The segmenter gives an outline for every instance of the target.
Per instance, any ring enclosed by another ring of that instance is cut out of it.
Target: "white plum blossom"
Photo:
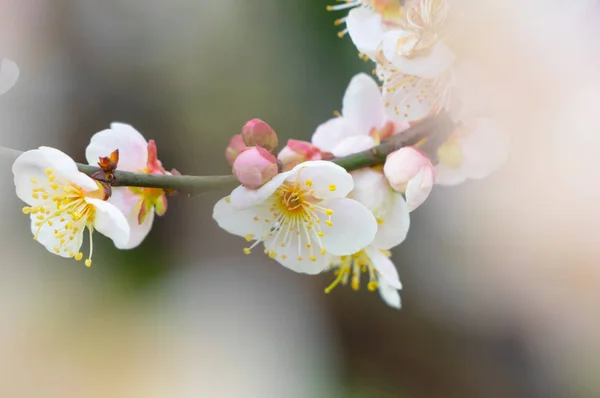
[[[23,213],[30,215],[32,232],[35,240],[42,244],[47,250],[60,256],[80,260],[84,257],[80,251],[85,230],[89,231],[90,249],[84,265],[92,266],[93,243],[92,236],[96,230],[112,239],[117,247],[129,241],[130,228],[120,209],[105,201],[106,194],[103,186],[85,174],[78,171],[77,166],[71,158],[57,149],[44,147],[23,153],[17,158],[12,167],[17,196],[29,205],[23,208]]]
[[[330,120],[318,126],[312,138],[312,143],[322,151],[329,152],[336,156],[344,156],[368,149],[380,143],[381,140],[402,132],[409,126],[403,122],[394,122],[386,115],[381,96],[374,79],[364,74],[358,74],[351,80],[344,96],[341,116]],[[400,217],[389,224],[406,225],[406,230],[400,228],[393,230],[399,234],[392,245],[384,244],[377,247],[388,249],[402,242],[406,235],[408,228],[408,214],[403,196],[399,193],[392,190],[384,175],[381,167],[352,171],[355,187],[350,196],[362,203],[373,211],[379,222],[383,220],[382,213]],[[387,225],[384,229],[380,226],[376,241],[382,236],[387,237]]]
[[[349,196],[366,206],[376,218],[378,226],[376,235],[370,245],[350,256],[339,256],[330,258],[330,268],[335,270],[337,277],[334,281],[325,291],[329,292],[341,282],[344,286],[350,280],[353,289],[358,290],[360,286],[361,272],[369,275],[368,289],[372,291],[379,290],[381,296],[387,304],[395,308],[400,308],[400,297],[398,291],[402,288],[396,268],[390,259],[389,249],[401,244],[406,238],[410,225],[410,219],[407,206],[401,194],[391,189],[384,175],[379,171],[367,168],[353,172],[355,187]]]
[[[438,150],[439,163],[435,166],[435,183],[442,185],[457,185],[468,179],[483,179],[501,167],[505,162],[508,156],[510,144],[510,138],[505,129],[496,119],[488,117],[476,117],[458,126],[456,130],[445,143],[440,146]]]
[[[118,170],[149,174],[171,174],[162,167],[162,163],[158,160],[156,145],[153,140],[148,141],[134,128],[128,124],[118,123],[112,123],[110,128],[97,133],[93,136],[90,143],[86,149],[86,159],[90,165],[95,165],[100,157],[104,157],[118,149],[119,153]],[[129,240],[116,245],[121,249],[130,249],[139,245],[149,233],[153,223],[155,212],[159,215],[163,215],[167,208],[167,198],[164,190],[157,188],[127,187],[113,187],[109,202],[118,207],[125,215],[130,226],[131,232]]]
[[[368,11],[376,17],[370,20],[361,22],[371,25],[369,30],[382,29],[382,26],[388,25],[394,25],[399,21],[404,9],[400,0],[338,0],[339,4],[327,6],[327,11],[337,11],[351,9],[348,15],[334,21],[336,26],[345,24],[348,26],[338,33],[339,38],[343,37],[346,33],[350,33],[349,29],[356,12]],[[409,0],[410,3],[415,0]]]
[[[385,106],[395,119],[408,122],[416,122],[434,113],[447,108],[450,97],[450,89],[454,83],[454,76],[452,68],[455,58],[454,54],[444,42],[440,30],[446,18],[447,9],[445,0],[423,0],[416,2],[405,2],[404,7],[396,8],[358,7],[351,10],[346,20],[349,34],[359,51],[376,62],[376,73],[381,81]]]
[[[18,67],[15,62],[7,58],[3,58],[0,62],[0,95],[4,94],[12,88],[15,84],[18,79],[20,72]]]
[[[301,163],[288,172],[281,173],[258,189],[249,189],[242,186],[235,189],[230,196],[222,199],[214,206],[213,217],[221,228],[232,234],[244,237],[249,242],[253,242],[243,250],[247,255],[262,242],[264,245],[266,254],[288,268],[297,272],[311,274],[318,274],[327,267],[329,255],[339,256],[355,253],[372,242],[377,232],[377,223],[371,212],[362,204],[346,197],[354,187],[352,176],[341,167],[331,162],[318,160]]]
[[[370,76],[360,72],[352,78],[344,94],[341,115],[318,126],[312,137],[312,143],[322,151],[331,153],[336,156],[343,156],[369,149],[378,144],[383,140],[406,129],[410,126],[404,122],[395,122],[387,115],[381,93],[377,84]]]
[[[404,147],[388,155],[384,167],[384,173],[389,183],[393,189],[405,195],[409,212],[411,212],[417,208],[426,200],[430,193],[434,184],[434,167],[427,155],[422,152],[418,149],[413,147]]]

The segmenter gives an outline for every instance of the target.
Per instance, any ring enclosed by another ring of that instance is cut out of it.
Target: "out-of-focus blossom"
[[[367,168],[352,172],[355,184],[355,188],[349,196],[366,206],[373,214],[377,222],[377,233],[370,245],[350,256],[341,256],[331,257],[329,261],[330,268],[335,269],[337,273],[337,279],[325,290],[328,292],[340,283],[346,284],[352,275],[352,286],[356,291],[359,287],[361,271],[369,274],[368,290],[379,290],[382,297],[391,307],[400,308],[400,297],[397,290],[401,289],[398,273],[389,258],[388,250],[402,243],[406,238],[410,225],[410,216],[405,200],[401,194],[391,189],[384,175],[378,170]]]
[[[388,155],[384,167],[384,173],[389,183],[393,189],[405,195],[409,212],[414,210],[422,204],[428,197],[432,189],[434,182],[434,168],[429,158],[421,151],[413,147],[405,147]]]
[[[454,185],[462,183],[467,179],[479,179],[484,178],[502,166],[507,159],[510,145],[510,138],[506,131],[496,120],[491,118],[480,117],[471,120],[459,126],[446,142],[439,147],[438,152],[439,163],[435,166],[435,183],[443,185]]]
[[[337,34],[340,38],[349,32],[352,36],[352,32],[350,25],[359,22],[367,25],[364,30],[377,32],[380,30],[384,30],[386,26],[397,26],[401,21],[407,5],[403,6],[401,0],[350,0],[342,2],[344,4],[331,5],[327,7],[327,11],[336,11],[350,9],[348,16],[340,18],[335,21],[336,26],[346,24],[347,27]],[[363,13],[367,13],[372,18],[362,19]],[[415,0],[408,0],[408,7]],[[355,44],[360,48],[353,37]],[[370,40],[366,38],[367,43]]]
[[[226,150],[225,155],[228,162],[233,166],[234,161],[241,152],[248,147],[245,143],[243,138],[241,134],[237,134],[232,137],[230,141],[229,145]]]
[[[378,144],[383,140],[408,128],[408,123],[402,122],[394,122],[386,113],[384,102],[378,84],[369,76],[361,72],[352,78],[344,95],[341,116],[332,119],[318,126],[312,137],[312,143],[322,151],[329,152],[336,156],[343,156],[369,149]]]
[[[54,148],[40,147],[39,149],[27,151],[18,157],[12,167],[17,196],[29,205],[23,208],[23,213],[30,215],[32,232],[35,239],[49,251],[62,257],[82,259],[83,255],[80,251],[86,227],[89,232],[90,247],[88,256],[84,263],[88,267],[92,265],[93,243],[92,234],[96,230],[112,239],[118,248],[129,241],[130,229],[126,219],[118,208],[105,200],[107,196],[104,187],[99,183],[83,173],[79,172],[75,163],[69,156]]]
[[[119,157],[118,170],[149,174],[169,175],[173,174],[165,170],[157,156],[157,149],[154,140],[147,141],[136,129],[129,125],[120,123],[112,123],[110,128],[97,133],[93,136],[90,143],[86,149],[86,158],[89,164],[95,165],[100,157],[104,157],[118,149]],[[166,213],[167,207],[167,200],[166,193],[163,189],[157,188],[129,187],[113,187],[109,202],[119,208],[125,215],[130,226],[131,233],[128,241],[117,244],[119,249],[130,249],[139,245],[148,234],[152,226],[155,212],[160,216]]]
[[[358,7],[351,10],[346,20],[350,36],[360,52],[364,54],[376,62],[376,72],[382,83],[382,89],[385,106],[396,121],[415,122],[448,107],[449,91],[454,81],[452,68],[455,58],[454,54],[442,40],[440,30],[446,18],[447,9],[445,0],[424,0],[405,3],[403,7],[391,7],[387,1],[384,8],[372,7]]]
[[[11,89],[15,84],[19,77],[20,71],[16,63],[9,59],[3,58],[0,62],[0,95],[5,93]]]
[[[302,163],[290,171],[279,174],[259,189],[253,190],[241,186],[235,189],[230,196],[222,199],[214,206],[213,215],[219,226],[232,234],[244,237],[249,242],[255,241],[243,250],[248,255],[260,242],[264,243],[266,254],[288,268],[301,273],[316,274],[321,272],[328,264],[329,255],[339,256],[355,253],[372,242],[377,232],[377,223],[371,212],[362,204],[346,197],[354,187],[353,179],[344,169],[330,162],[317,160]]]
[[[279,152],[277,158],[282,163],[284,171],[289,171],[299,164],[306,161],[313,160],[318,160],[325,159],[327,154],[322,153],[317,147],[308,142],[299,140],[289,139],[286,146]]]
[[[233,165],[233,173],[242,185],[247,188],[254,189],[258,189],[278,174],[278,166],[277,159],[265,149],[261,147],[255,146],[246,149],[237,157]]]
[[[263,148],[270,152],[274,150],[278,145],[278,137],[274,130],[265,122],[259,119],[252,119],[243,126],[241,134],[245,144],[248,146],[258,146]]]

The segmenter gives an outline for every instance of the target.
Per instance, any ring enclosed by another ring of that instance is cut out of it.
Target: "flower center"
[[[353,290],[358,291],[360,288],[361,278],[361,274],[365,273],[369,275],[369,281],[367,287],[369,291],[375,291],[379,286],[378,277],[378,273],[369,256],[362,250],[352,255],[339,257],[339,263],[331,263],[330,268],[336,268],[335,272],[336,278],[325,290],[326,294],[331,292],[337,286],[341,283],[346,286],[349,281]],[[381,250],[387,257],[391,256],[391,252]]]
[[[314,196],[314,190],[311,189],[312,181],[307,179],[302,185],[297,179],[295,182],[284,182],[269,199],[269,211],[272,217],[262,220],[258,217],[254,217],[254,222],[265,222],[264,233],[257,238],[252,233],[246,236],[247,241],[256,240],[250,247],[244,248],[245,254],[250,254],[251,250],[261,242],[269,241],[271,249],[265,249],[265,254],[272,258],[279,256],[285,260],[289,254],[278,254],[275,248],[280,247],[284,248],[297,244],[297,260],[304,261],[303,252],[308,252],[308,260],[317,262],[317,254],[323,255],[327,252],[321,240],[325,233],[322,226],[329,227],[333,226],[331,219],[334,211],[319,205],[320,200]],[[332,184],[329,189],[336,189]]]
[[[33,199],[42,200],[42,204],[35,206],[27,206],[22,209],[23,213],[29,214],[36,219],[34,224],[36,228],[33,239],[37,241],[44,226],[53,228],[53,236],[56,241],[53,251],[57,254],[62,254],[80,261],[84,256],[79,250],[83,233],[86,227],[89,229],[90,253],[84,264],[89,267],[92,263],[91,259],[93,250],[92,235],[96,212],[95,207],[84,200],[86,196],[103,199],[105,194],[99,183],[98,190],[87,194],[79,187],[71,184],[60,185],[55,181],[56,177],[51,169],[46,169],[45,173],[47,177],[47,181],[39,181],[35,178],[31,178],[32,188],[31,195]]]

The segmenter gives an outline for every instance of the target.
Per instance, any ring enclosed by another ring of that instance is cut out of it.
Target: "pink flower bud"
[[[259,146],[270,152],[276,148],[278,144],[278,139],[274,130],[265,122],[259,119],[253,119],[245,123],[242,129],[242,136],[244,141],[247,146]]]
[[[413,147],[405,147],[388,155],[384,167],[384,173],[389,183],[394,190],[405,194],[408,210],[413,211],[423,203],[429,195],[433,186],[434,180],[434,171],[432,163],[424,153]]]
[[[318,148],[309,142],[290,139],[285,147],[278,153],[278,159],[282,162],[284,171],[290,170],[298,164],[306,161],[323,159],[323,155]]]
[[[237,134],[231,138],[229,145],[226,150],[225,155],[228,162],[232,165],[237,157],[243,150],[247,148],[247,146],[244,142],[243,138],[241,134]]]
[[[278,174],[278,165],[275,157],[262,147],[254,146],[246,149],[241,152],[235,160],[233,167],[233,173],[243,186],[252,189],[258,189]]]

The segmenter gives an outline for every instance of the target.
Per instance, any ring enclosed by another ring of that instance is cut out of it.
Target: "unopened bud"
[[[254,146],[246,149],[238,155],[233,165],[233,173],[243,186],[252,189],[258,189],[278,174],[278,168],[277,159],[265,149],[261,147]]]
[[[429,195],[433,186],[434,180],[434,171],[432,163],[424,153],[413,147],[405,147],[388,155],[384,167],[384,173],[391,187],[395,190],[405,194],[408,210],[412,211],[421,205]]]
[[[229,145],[226,150],[225,155],[228,162],[233,165],[237,157],[243,150],[247,148],[247,146],[244,142],[243,138],[241,134],[237,134],[231,138]]]
[[[284,166],[282,170],[286,171],[290,170],[298,164],[306,161],[323,159],[322,154],[318,148],[309,142],[290,139],[285,147],[278,153],[278,158]]]
[[[242,135],[244,143],[248,146],[258,146],[263,148],[270,152],[276,148],[278,144],[278,139],[274,130],[265,122],[259,119],[253,119],[245,123],[242,129]]]

